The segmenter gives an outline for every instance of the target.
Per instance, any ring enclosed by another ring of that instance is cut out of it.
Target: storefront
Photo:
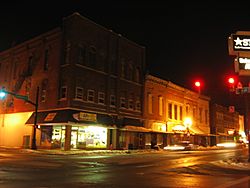
[[[110,147],[116,139],[116,134],[114,134],[116,127],[111,123],[113,122],[112,117],[106,115],[90,113],[73,110],[56,110],[58,111],[39,112],[37,122],[38,126],[38,130],[40,137],[37,146],[43,148],[64,148],[65,150],[72,149],[106,149]],[[30,125],[34,122],[34,113],[25,124]]]

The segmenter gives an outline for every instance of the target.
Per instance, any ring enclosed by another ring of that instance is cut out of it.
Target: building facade
[[[212,140],[212,145],[215,145],[219,143],[230,142],[235,142],[239,139],[241,134],[245,135],[244,134],[244,120],[243,116],[238,113],[240,112],[234,111],[230,111],[227,107],[217,104],[213,103],[210,107],[211,117],[211,123],[210,121],[211,127],[211,133],[216,136],[214,136]]]
[[[53,148],[63,148],[67,150],[72,148],[95,149],[105,149],[109,148],[120,149],[131,147],[138,148],[142,147],[145,141],[142,116],[143,92],[145,64],[145,48],[97,24],[75,12],[63,20],[62,26],[11,48],[0,53],[0,75],[1,73],[0,84],[6,90],[19,95],[28,96],[29,101],[35,101],[37,88],[39,87],[36,143],[38,147]],[[32,129],[35,119],[34,107],[26,101],[9,94],[6,99],[1,102],[1,110],[0,145],[11,146],[29,147],[31,143]],[[10,115],[13,120],[16,115],[20,119],[15,123],[8,120]],[[12,130],[15,134],[14,139],[7,136]]]
[[[181,141],[190,141],[191,143],[203,145],[205,146],[210,145],[210,135],[209,112],[209,106],[210,98],[206,96],[202,95],[177,85],[169,81],[164,80],[150,75],[146,75],[145,84],[145,91],[144,95],[145,101],[144,109],[145,127],[151,130],[151,134],[147,133],[149,134],[147,141],[151,140],[151,145],[158,145],[162,147],[171,144],[175,144]]]

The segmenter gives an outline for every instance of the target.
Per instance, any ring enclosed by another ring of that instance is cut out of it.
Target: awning
[[[126,125],[128,126],[124,126],[121,130],[129,131],[136,132],[150,132],[151,130],[144,127],[132,126]]]
[[[205,133],[204,131],[197,127],[191,126],[189,129],[191,134],[198,135],[202,135],[209,136],[210,134],[209,133]]]
[[[58,110],[48,111],[38,112],[37,115],[37,124],[40,125],[46,125],[61,124],[75,123],[94,124],[98,124],[113,125],[113,119],[111,116],[104,114],[98,114],[85,112],[76,110],[66,109],[64,110]],[[33,125],[34,123],[35,113],[33,113],[30,118],[29,118],[25,124],[28,125]]]

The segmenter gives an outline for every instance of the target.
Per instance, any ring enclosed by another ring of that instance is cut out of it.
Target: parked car
[[[177,150],[181,151],[182,150],[187,151],[195,149],[196,147],[195,145],[190,143],[190,141],[181,141],[177,143],[172,145],[169,145],[163,148],[165,150],[172,150],[179,151]]]

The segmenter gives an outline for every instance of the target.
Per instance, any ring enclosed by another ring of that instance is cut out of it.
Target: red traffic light
[[[199,81],[195,81],[195,85],[196,87],[200,87],[201,86],[201,82]]]
[[[235,83],[235,79],[233,77],[229,77],[228,79],[228,83],[232,85]]]

